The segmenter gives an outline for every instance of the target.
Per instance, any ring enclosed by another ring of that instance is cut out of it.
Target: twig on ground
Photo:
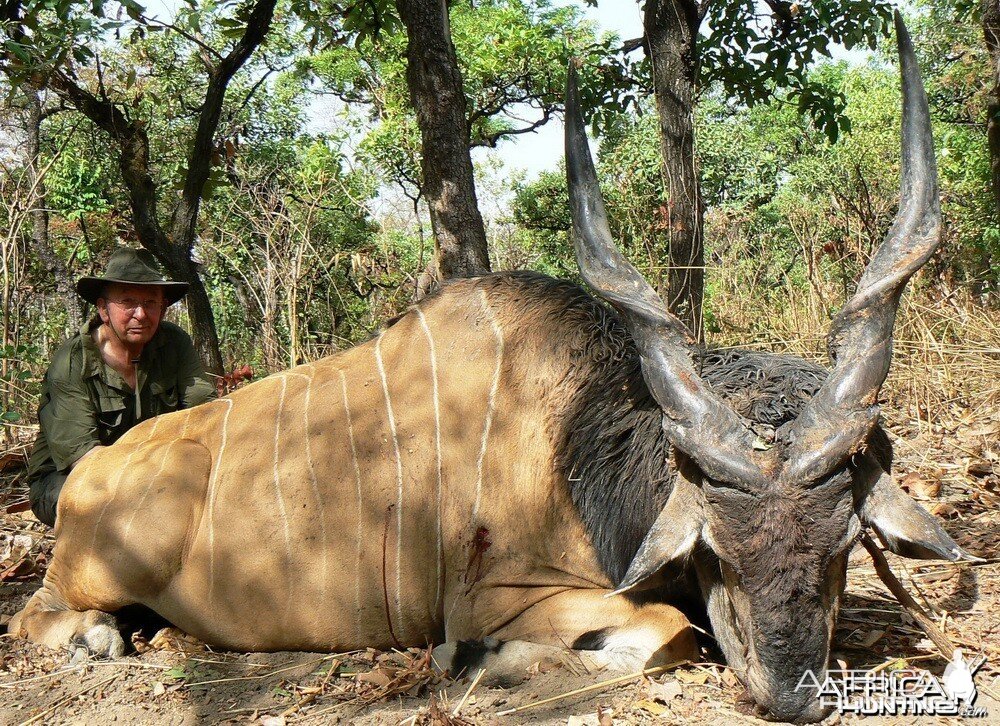
[[[863,533],[861,537],[861,542],[872,558],[876,573],[894,596],[934,644],[945,659],[950,660],[956,647],[913,598],[892,572],[884,554],[868,535]]]
[[[80,666],[67,666],[49,673],[5,683],[0,683],[0,689],[10,689],[28,683],[63,676],[71,675],[79,670]],[[92,661],[87,663],[87,666],[113,666],[143,668],[161,670],[169,670],[171,666],[124,661]]]
[[[335,656],[325,656],[323,657],[301,663],[297,663],[280,669],[257,675],[226,678],[212,679],[192,682],[184,684],[184,688],[192,688],[212,684],[241,681],[260,680],[268,678],[277,674],[315,664]]]
[[[301,710],[305,706],[313,702],[317,697],[325,692],[325,689],[332,675],[336,672],[340,665],[340,660],[334,660],[318,687],[311,692],[307,694],[295,704],[284,711],[279,716],[286,717]]]
[[[457,717],[464,706],[467,700],[482,678],[486,674],[486,669],[480,669],[464,695],[460,701],[452,712],[452,717]]]
[[[689,664],[689,660],[682,660],[662,666],[647,669],[611,679],[595,684],[571,691],[515,708],[497,712],[496,716],[506,716],[567,698],[587,693],[643,677],[660,674],[676,668],[682,665]]]

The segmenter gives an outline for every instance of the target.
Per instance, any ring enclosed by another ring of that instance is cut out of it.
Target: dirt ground
[[[533,707],[533,703],[607,681],[607,674],[574,675],[562,668],[535,667],[522,685],[505,691],[465,681],[443,681],[428,668],[426,652],[330,654],[297,653],[241,654],[208,651],[173,634],[147,627],[136,639],[138,651],[116,662],[95,661],[68,668],[68,656],[0,635],[0,724],[220,723],[307,724],[348,722],[362,724],[491,723],[592,724],[624,723],[758,723],[732,671],[708,662],[601,687]],[[988,716],[964,722],[1000,724],[1000,426],[1000,417],[991,405],[989,416],[957,412],[948,425],[890,424],[896,443],[896,475],[913,496],[938,515],[961,546],[987,560],[978,565],[907,561],[888,555],[895,574],[956,645],[988,658],[975,679],[980,692],[976,705],[987,710]],[[867,552],[860,548],[851,557],[849,583],[837,630],[835,653],[852,668],[910,669],[941,674],[946,663],[908,613],[894,599],[876,575]],[[25,511],[0,513],[0,630],[39,585],[52,544],[48,530]],[[0,460],[9,469],[0,485],[0,503],[7,511],[20,509],[25,491],[16,484],[16,451]],[[867,718],[871,724],[958,723],[960,718]],[[828,722],[859,720],[854,716],[832,716]]]

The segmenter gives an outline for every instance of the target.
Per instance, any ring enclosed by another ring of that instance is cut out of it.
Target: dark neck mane
[[[566,396],[554,432],[557,470],[568,481],[572,497],[598,555],[599,561],[612,581],[619,582],[670,493],[673,485],[672,449],[662,429],[662,413],[642,378],[638,353],[617,315],[573,284],[551,281],[547,294],[560,293],[559,324],[571,327],[564,337],[572,343],[572,368],[559,394]],[[796,357],[735,349],[693,351],[700,373],[735,410],[766,432],[794,419],[828,374],[825,369]]]

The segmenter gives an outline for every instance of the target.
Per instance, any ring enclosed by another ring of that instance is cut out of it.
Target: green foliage
[[[846,294],[887,231],[898,204],[900,112],[897,70],[880,65],[853,68],[842,62],[822,65],[809,74],[807,82],[847,101],[844,110],[851,121],[851,130],[832,145],[821,126],[803,117],[790,91],[749,108],[732,104],[719,87],[704,95],[696,114],[696,146],[706,208],[706,241],[709,264],[737,270],[727,277],[750,281],[761,291],[784,289],[787,282],[803,288],[818,278],[835,281]],[[935,266],[951,278],[995,286],[998,276],[997,217],[989,190],[989,163],[983,127],[951,119],[946,95],[931,95],[946,236]],[[602,138],[598,167],[615,238],[635,264],[655,280],[666,253],[656,248],[656,228],[664,218],[656,120],[650,112],[632,118],[624,117]],[[548,173],[516,189],[514,217],[528,231],[529,245],[562,254],[561,264],[569,269],[565,184],[562,174]],[[707,330],[714,329],[713,297],[724,292],[710,270],[706,299]],[[928,87],[938,88],[949,79],[929,73]],[[780,306],[785,302],[778,296],[761,304]]]
[[[38,382],[30,367],[30,362],[38,357],[38,350],[36,346],[24,343],[0,345],[0,358],[5,364],[0,369],[0,425],[17,423],[25,419],[25,404],[37,395]]]
[[[821,57],[830,57],[830,44],[840,44],[849,49],[865,45],[874,50],[878,40],[891,28],[893,5],[885,0],[816,0],[772,3],[770,15],[761,15],[761,5],[751,0],[739,2],[709,3],[700,55],[703,85],[707,88],[719,86],[726,97],[748,106],[771,99],[779,92],[832,140],[849,129],[850,114],[844,114],[846,98],[834,88],[811,75],[810,70]]]
[[[495,147],[507,139],[545,125],[560,106],[570,57],[583,58],[582,95],[587,112],[604,119],[620,109],[621,74],[610,72],[607,66],[617,40],[613,35],[598,39],[592,25],[585,21],[578,6],[557,6],[549,0],[489,0],[474,3],[463,0],[450,5],[451,32],[463,78],[472,146]],[[405,75],[406,36],[402,30],[386,31],[356,47],[337,45],[300,62],[299,71],[313,76],[346,103],[364,105],[369,111],[368,121],[360,126],[362,159],[380,168],[386,181],[401,185],[410,197],[419,197],[420,135],[410,104]]]
[[[397,214],[391,184],[405,191],[404,212],[420,211],[420,137],[409,101],[405,75],[405,37],[389,1],[345,6],[293,1],[280,7],[273,34],[230,85],[215,143],[196,251],[214,309],[226,360],[269,371],[346,347],[365,338],[408,305],[434,250],[430,231]],[[877,2],[820,1],[800,6],[791,26],[750,15],[751,3],[710,5],[701,43],[702,86],[696,112],[696,141],[705,207],[709,268],[706,313],[708,330],[728,328],[721,299],[743,283],[763,292],[759,304],[780,311],[788,285],[802,289],[820,282],[842,294],[852,283],[893,217],[898,193],[898,95],[892,42],[883,43],[877,63],[858,69],[839,62],[809,67],[833,41],[866,45],[887,27],[887,8]],[[657,123],[641,52],[622,57],[615,36],[599,37],[577,5],[548,0],[460,0],[451,6],[452,31],[464,77],[473,146],[506,148],[507,140],[559,111],[568,58],[583,57],[583,104],[599,134],[599,173],[615,236],[634,263],[653,280],[662,278],[664,205]],[[191,1],[179,5],[168,29],[147,18],[136,4],[119,16],[115,3],[29,2],[22,37],[0,27],[0,40],[11,53],[2,70],[7,80],[39,79],[38,71],[72,61],[77,78],[93,92],[102,91],[149,132],[151,161],[165,227],[207,86],[205,46],[224,52],[242,32],[250,3]],[[1000,227],[989,190],[989,163],[983,128],[989,73],[975,19],[966,0],[921,4],[910,21],[932,103],[946,228],[945,244],[926,275],[995,289],[1000,272]],[[55,112],[50,99],[42,139],[52,246],[75,278],[100,266],[114,245],[135,243],[129,199],[108,136],[72,111]],[[495,260],[575,279],[564,172],[556,169],[527,182],[478,168],[481,203],[500,209],[488,221]],[[37,340],[38,346],[4,351],[15,362],[0,420],[29,419],[45,359],[76,321],[67,321],[52,280],[29,249],[30,224],[23,224],[15,243],[25,291],[12,297],[13,340]],[[310,133],[309,105],[315,93],[333,94],[336,132]],[[16,159],[0,182],[0,199],[25,199],[25,170]],[[8,224],[17,210],[0,205],[0,221]],[[833,297],[819,315],[836,310]]]
[[[68,150],[56,159],[46,179],[49,201],[52,207],[69,220],[78,219],[88,214],[101,214],[110,210],[106,194],[109,171],[99,158],[81,156],[74,150]]]

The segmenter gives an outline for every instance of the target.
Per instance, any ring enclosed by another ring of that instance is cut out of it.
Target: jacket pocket
[[[97,413],[98,425],[98,437],[103,446],[113,443],[123,433],[122,429],[126,408],[126,402],[123,397],[112,392],[99,394],[98,401],[99,409]]]
[[[154,400],[155,414],[160,414],[175,411],[177,410],[179,397],[178,390],[176,385],[165,385],[159,382],[152,382],[150,385],[150,391]]]

